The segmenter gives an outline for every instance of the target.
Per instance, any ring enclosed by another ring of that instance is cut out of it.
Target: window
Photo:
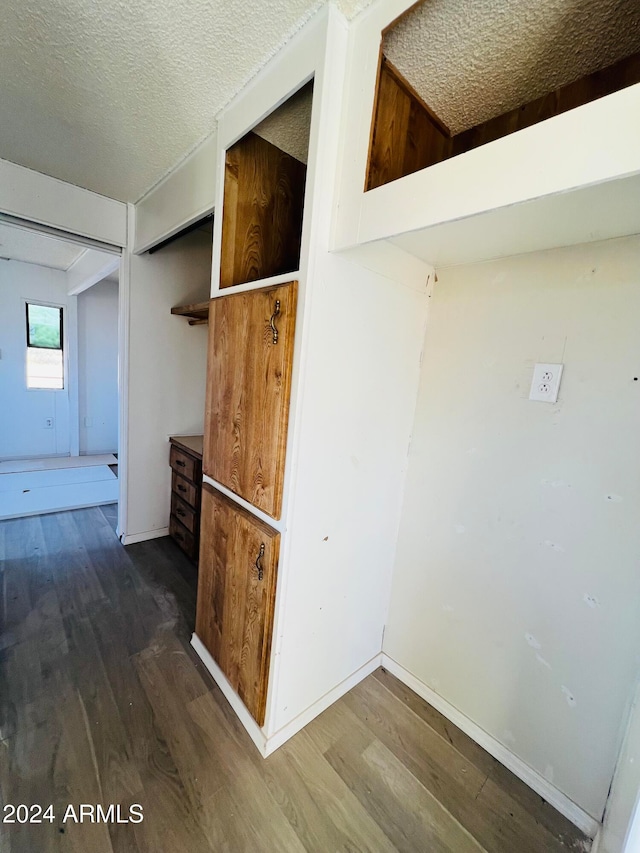
[[[27,358],[26,370],[28,389],[48,389],[58,390],[64,388],[63,335],[63,319],[61,307],[27,303],[26,308]]]

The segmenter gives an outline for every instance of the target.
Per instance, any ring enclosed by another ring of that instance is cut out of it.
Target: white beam
[[[118,269],[120,264],[120,255],[98,251],[93,249],[87,249],[78,257],[67,271],[67,286],[69,295],[77,295],[100,281]]]
[[[127,206],[120,202],[20,166],[5,160],[0,160],[0,212],[14,217],[124,248],[127,238]]]

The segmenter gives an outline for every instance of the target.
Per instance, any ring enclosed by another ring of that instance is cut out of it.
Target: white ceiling
[[[213,129],[216,114],[326,0],[274,0],[249,4],[237,0],[10,0],[3,0],[0,30],[0,157],[120,200],[136,201]],[[350,18],[371,0],[338,0],[337,6]]]
[[[0,257],[39,265],[65,271],[86,251],[86,247],[51,237],[32,230],[27,230],[0,222]]]
[[[385,35],[383,47],[385,55],[395,65],[454,134],[515,108],[640,50],[640,2],[635,0],[482,0],[426,0]]]

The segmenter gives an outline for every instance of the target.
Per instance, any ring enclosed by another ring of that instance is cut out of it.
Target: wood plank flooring
[[[422,700],[384,670],[375,672],[269,758],[263,761],[189,644],[195,616],[196,570],[168,537],[123,548],[114,534],[114,510],[95,508],[0,522],[0,782],[3,803],[54,805],[55,821],[36,824],[0,824],[0,850],[12,853],[75,851],[98,853],[243,853],[332,853],[338,851],[465,853],[553,853],[589,849],[589,842],[567,821]],[[143,805],[142,823],[62,821],[67,804],[119,805],[121,820],[128,818],[131,804]]]

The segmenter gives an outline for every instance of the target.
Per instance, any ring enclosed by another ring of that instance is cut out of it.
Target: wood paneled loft
[[[576,14],[567,30],[575,29],[574,41],[568,34],[558,39],[556,60],[551,47],[552,31],[539,22],[531,33],[525,30],[526,21],[518,17],[518,8],[502,10],[513,31],[500,50],[500,26],[481,17],[477,9],[469,8],[469,29],[475,24],[480,31],[473,37],[460,25],[460,40],[445,59],[443,47],[448,43],[444,27],[449,18],[437,12],[429,2],[416,3],[382,31],[375,103],[372,119],[366,185],[368,191],[640,82],[640,37],[632,3],[622,0],[614,10],[605,7],[587,17]],[[477,43],[482,37],[489,43],[496,38],[496,52],[483,54]],[[589,38],[589,57],[575,43],[575,38]],[[511,46],[521,42],[520,57]],[[466,116],[483,116],[481,121],[469,121]],[[536,39],[547,43],[542,49],[536,45]]]

